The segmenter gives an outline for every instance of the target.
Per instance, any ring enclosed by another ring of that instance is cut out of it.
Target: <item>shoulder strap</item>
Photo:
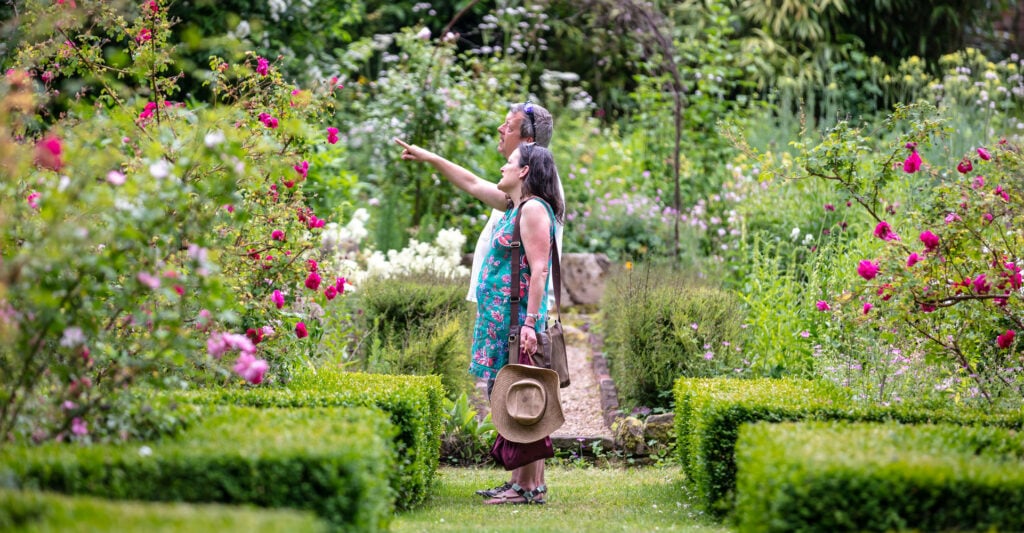
[[[521,220],[523,203],[521,203],[515,217],[512,239],[510,243],[512,250],[512,272],[510,301],[512,314],[510,334],[518,334],[517,328],[519,324],[518,320],[520,297],[520,266],[522,250],[521,233]],[[557,240],[552,236],[551,240],[553,256],[552,261],[552,270],[553,286],[556,308],[556,313],[560,322],[560,265]],[[553,236],[556,230],[552,227]],[[546,204],[543,200],[537,199],[540,201]],[[553,221],[554,225],[558,221]]]

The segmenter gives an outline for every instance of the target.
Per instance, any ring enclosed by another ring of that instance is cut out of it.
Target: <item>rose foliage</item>
[[[846,266],[852,284],[845,290],[817,303],[818,311],[830,313],[833,330],[849,329],[868,336],[922,348],[925,359],[939,365],[948,374],[943,387],[960,400],[975,398],[994,403],[1018,404],[1024,397],[1024,362],[1016,333],[1024,329],[1024,305],[1021,270],[1024,266],[1024,197],[1021,190],[1024,162],[1020,148],[1002,138],[974,148],[968,153],[929,157],[919,150],[947,145],[949,137],[957,135],[929,105],[898,106],[885,125],[889,131],[906,131],[886,148],[876,149],[877,141],[845,122],[838,123],[816,146],[808,146],[791,168],[782,171],[794,176],[826,179],[874,219],[870,227],[873,255],[853,258]],[[887,197],[898,184],[915,183],[915,204],[896,209]]]
[[[332,109],[337,86],[295,87],[284,82],[271,61],[243,51],[226,59],[211,58],[209,70],[197,72],[213,96],[209,103],[176,102],[178,82],[193,74],[178,70],[163,2],[151,1],[139,5],[98,2],[29,2],[20,14],[27,35],[0,84],[0,438],[67,439],[83,440],[139,436],[131,425],[118,423],[140,411],[124,400],[142,383],[179,387],[210,382],[257,385],[288,378],[289,370],[313,355],[322,332],[320,317],[345,291],[345,282],[318,262],[319,234],[326,223],[308,206],[302,186],[317,170],[307,155],[329,149],[333,136],[323,116]]]

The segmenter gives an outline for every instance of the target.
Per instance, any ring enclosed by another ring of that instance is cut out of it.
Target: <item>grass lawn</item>
[[[433,492],[418,509],[397,515],[390,529],[394,532],[471,531],[475,532],[650,531],[732,531],[697,510],[694,500],[683,485],[683,475],[678,467],[611,468],[577,468],[569,466],[549,466],[545,476],[549,486],[548,503],[542,506],[513,505],[487,506],[473,491],[499,484],[506,479],[507,473],[500,469],[440,468]]]

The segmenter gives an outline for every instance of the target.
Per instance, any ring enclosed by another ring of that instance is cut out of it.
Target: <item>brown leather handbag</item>
[[[537,331],[538,349],[533,355],[534,366],[552,369],[559,375],[560,388],[568,387],[570,383],[565,342],[560,317],[560,265],[557,241],[552,237],[552,276],[557,318],[543,331]],[[519,355],[520,337],[519,315],[520,295],[520,265],[522,250],[520,223],[522,212],[521,207],[516,216],[511,244],[512,252],[512,273],[510,301],[511,307],[511,322],[508,342],[510,360]]]

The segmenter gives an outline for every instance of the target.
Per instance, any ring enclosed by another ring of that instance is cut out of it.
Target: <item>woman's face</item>
[[[519,163],[520,159],[520,152],[517,147],[509,156],[506,164],[501,167],[501,172],[502,176],[497,185],[499,190],[507,194],[511,194],[521,188],[523,182],[522,177],[525,176],[527,169],[522,168]]]

